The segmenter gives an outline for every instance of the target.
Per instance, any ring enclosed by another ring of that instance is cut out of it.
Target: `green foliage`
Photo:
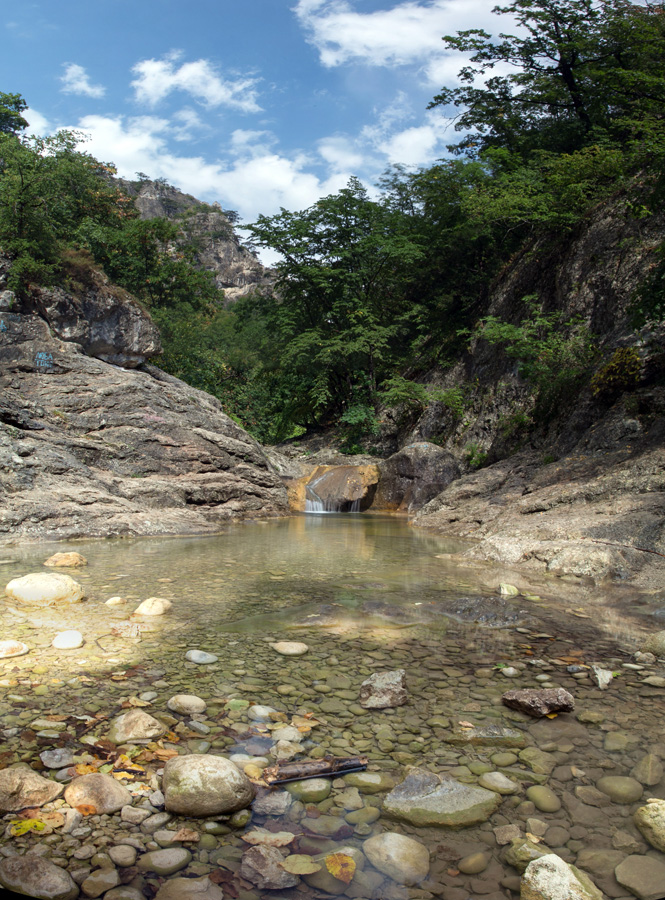
[[[638,383],[642,365],[638,351],[633,347],[617,349],[607,363],[600,368],[593,376],[590,384],[593,395],[600,399],[611,400],[626,391],[634,390]]]
[[[28,107],[27,103],[20,94],[13,94],[0,92],[0,133],[10,134],[14,134],[27,128],[30,123],[21,115]]]
[[[463,456],[470,468],[476,470],[482,468],[487,464],[488,454],[480,449],[478,444],[473,442],[466,445],[464,449]]]
[[[532,296],[523,299],[527,315],[519,324],[510,323],[493,316],[485,317],[480,323],[476,332],[477,336],[491,343],[503,346],[506,355],[517,360],[519,374],[534,386],[536,393],[536,405],[539,413],[551,414],[562,399],[576,388],[588,372],[596,353],[595,344],[587,326],[578,317],[564,321],[563,314],[558,312],[546,314],[538,309],[536,298]]]
[[[500,418],[499,423],[502,434],[504,438],[508,439],[527,431],[534,425],[534,420],[529,414],[521,410],[517,410]]]
[[[378,396],[381,403],[389,407],[395,407],[404,406],[408,408],[422,410],[429,404],[430,396],[425,385],[407,379],[397,374],[386,379],[382,384]]]

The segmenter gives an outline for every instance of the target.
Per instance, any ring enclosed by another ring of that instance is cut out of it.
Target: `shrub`
[[[638,382],[641,369],[641,360],[638,352],[634,347],[617,349],[608,362],[597,371],[591,380],[591,389],[594,396],[600,399],[610,399],[626,391],[634,390]]]

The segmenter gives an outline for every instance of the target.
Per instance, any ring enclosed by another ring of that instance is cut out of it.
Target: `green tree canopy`
[[[25,99],[19,94],[15,94],[0,92],[0,133],[7,133],[14,134],[19,131],[23,130],[29,126],[28,122],[21,114],[28,108]]]

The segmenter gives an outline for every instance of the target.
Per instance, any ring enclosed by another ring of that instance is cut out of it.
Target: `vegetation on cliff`
[[[444,87],[431,103],[454,115],[461,137],[448,158],[418,172],[395,167],[386,173],[374,197],[355,178],[342,190],[297,213],[284,210],[248,226],[256,244],[280,251],[275,292],[248,294],[226,308],[211,275],[196,266],[195,249],[176,219],[141,220],[108,166],[77,150],[78,135],[62,132],[50,138],[23,138],[25,105],[20,95],[0,94],[0,245],[14,257],[11,287],[22,292],[34,281],[60,280],[75,286],[89,264],[101,265],[112,279],[148,304],[161,329],[165,352],[161,364],[171,373],[212,393],[259,439],[272,442],[312,428],[338,423],[346,430],[348,447],[371,446],[381,404],[424,407],[434,396],[423,384],[427,373],[457,361],[473,335],[503,347],[533,389],[541,415],[551,412],[562,392],[592,376],[594,336],[585,325],[543,309],[538,295],[526,297],[514,322],[487,316],[487,303],[495,280],[515,254],[564,242],[602,202],[621,197],[624,213],[639,222],[657,214],[665,185],[665,14],[662,4],[605,0],[515,0],[498,12],[510,13],[522,25],[518,34],[493,37],[476,29],[443,38],[448,47],[472,55],[456,86]],[[636,320],[662,318],[665,250],[654,248],[654,264],[634,295]],[[457,415],[463,399],[461,389],[435,395]]]

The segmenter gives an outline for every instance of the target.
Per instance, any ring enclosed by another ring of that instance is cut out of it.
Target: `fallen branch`
[[[311,759],[278,763],[263,770],[263,780],[269,784],[277,784],[286,782],[311,778],[331,776],[365,770],[368,764],[368,758],[359,756],[346,758],[329,756],[318,759]]]
[[[588,538],[583,538],[583,540],[587,540],[594,543],[618,547],[624,549],[630,549],[653,554],[665,558],[665,554],[661,553],[657,551],[632,545],[628,545],[612,542]]]

